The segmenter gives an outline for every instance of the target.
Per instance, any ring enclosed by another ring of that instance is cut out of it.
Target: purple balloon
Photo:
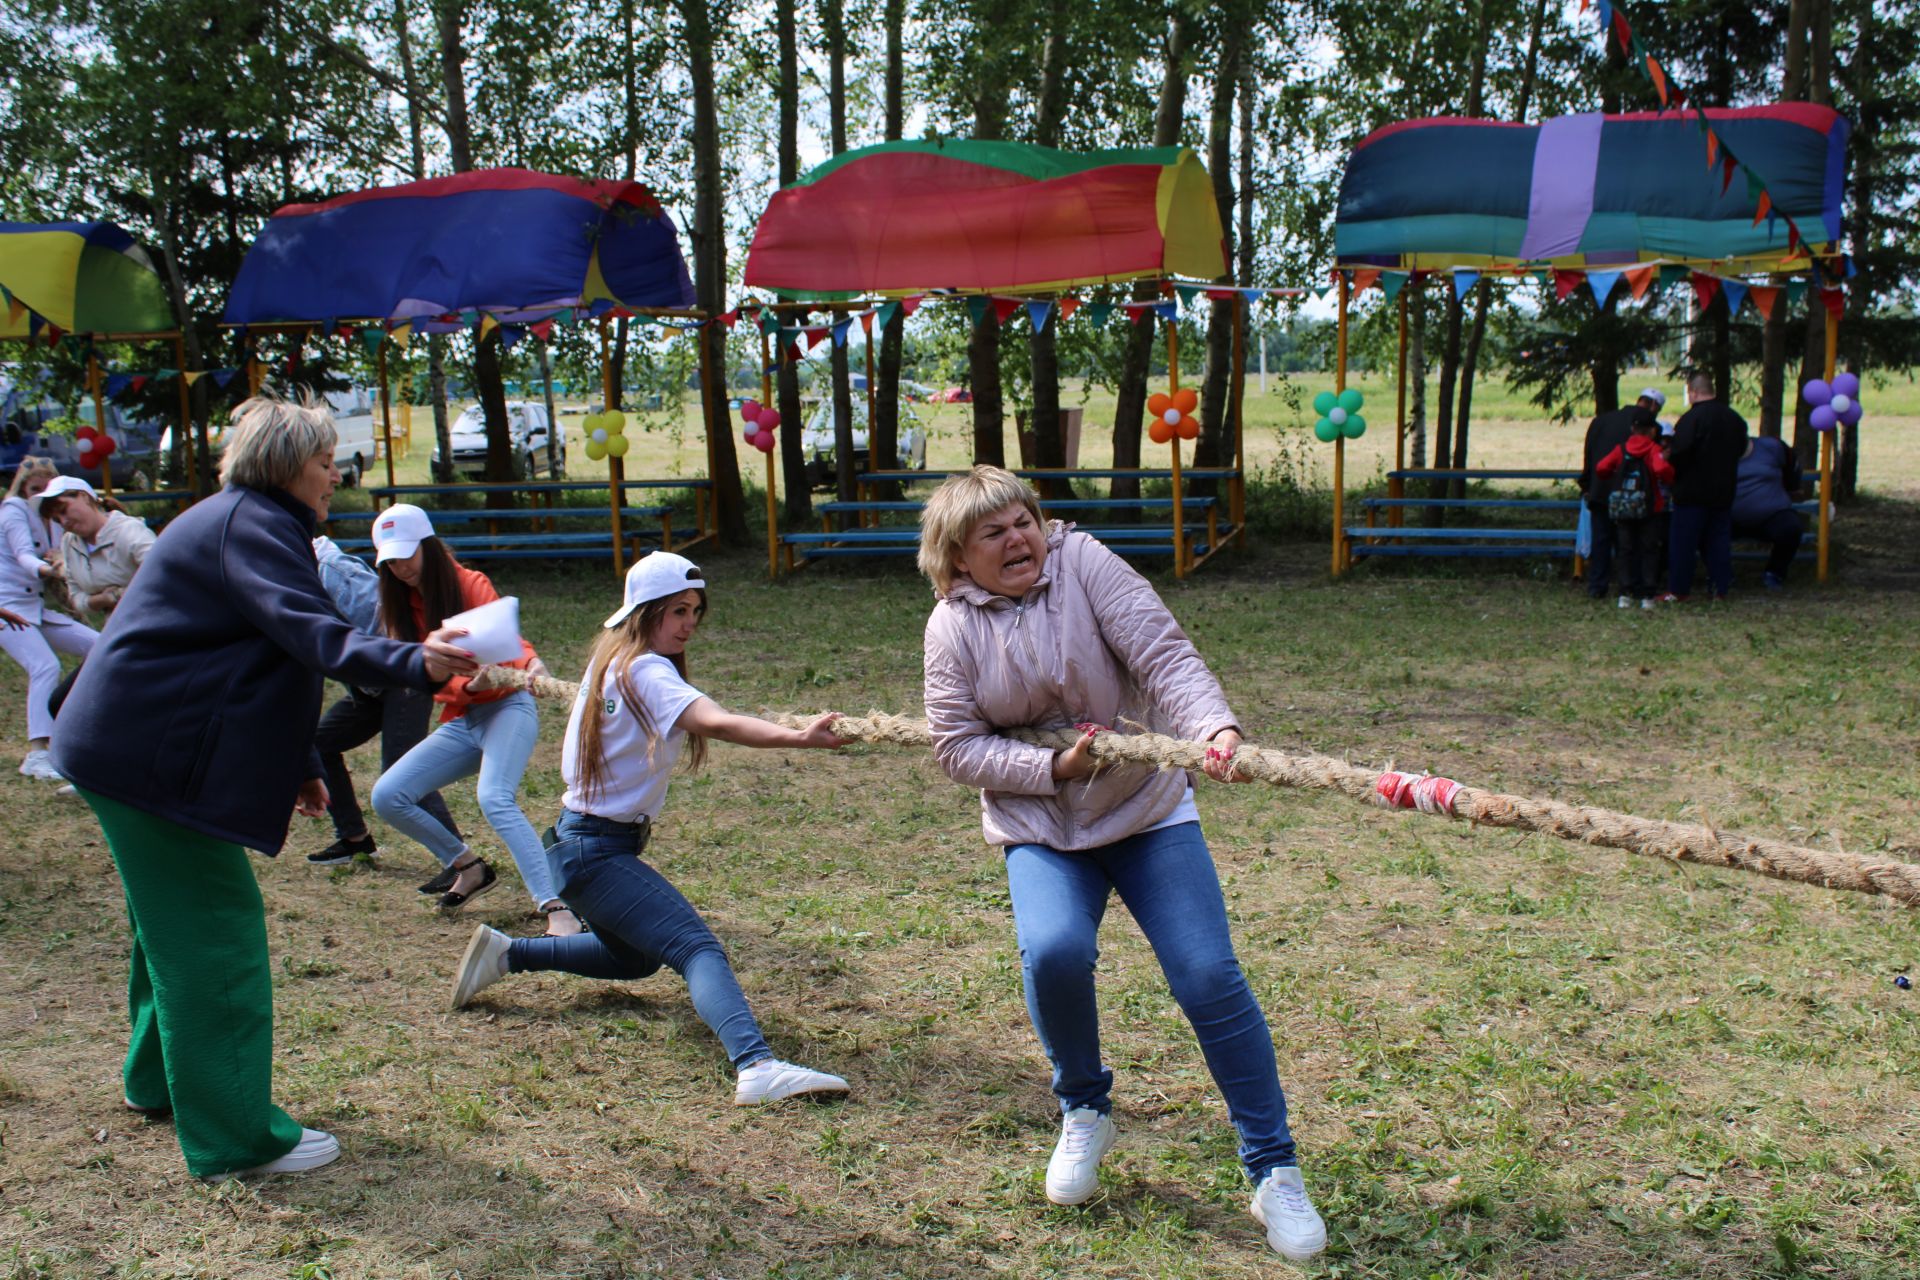
[[[1835,428],[1837,421],[1837,415],[1830,405],[1822,403],[1813,408],[1809,416],[1810,426],[1817,431],[1830,431]]]
[[[1843,395],[1857,399],[1860,391],[1860,382],[1858,376],[1851,372],[1842,372],[1835,377],[1831,385],[1832,393],[1836,395]]]
[[[1839,416],[1841,422],[1849,426],[1857,425],[1863,416],[1863,408],[1857,399],[1851,402],[1847,410]]]
[[[1817,406],[1825,406],[1832,397],[1833,389],[1825,380],[1816,378],[1810,380],[1803,386],[1802,395],[1806,403]]]

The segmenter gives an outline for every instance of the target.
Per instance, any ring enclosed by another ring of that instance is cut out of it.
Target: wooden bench
[[[809,560],[820,558],[875,556],[910,556],[919,553],[919,530],[913,526],[891,528],[780,534],[780,541],[786,555],[786,568],[790,571]],[[1174,555],[1175,547],[1170,526],[1091,528],[1080,530],[1111,546],[1118,554],[1140,556]],[[1206,526],[1195,524],[1185,528],[1192,555],[1206,555],[1214,546],[1205,540]],[[795,548],[804,548],[804,558],[796,559]]]

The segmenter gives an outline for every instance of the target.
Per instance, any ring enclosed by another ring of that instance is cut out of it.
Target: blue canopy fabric
[[[568,307],[684,308],[694,306],[695,295],[674,226],[647,187],[633,181],[590,181],[511,168],[468,172],[445,178],[354,192],[317,204],[287,205],[274,213],[249,250],[228,297],[225,322],[236,325],[426,320],[479,309],[511,322]]]

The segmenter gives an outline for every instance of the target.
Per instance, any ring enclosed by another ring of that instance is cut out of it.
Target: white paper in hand
[[[464,629],[469,634],[454,641],[458,646],[471,652],[476,660],[483,663],[508,662],[519,658],[522,654],[517,597],[502,597],[467,611],[445,618],[442,627]]]

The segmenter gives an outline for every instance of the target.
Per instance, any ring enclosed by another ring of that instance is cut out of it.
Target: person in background
[[[1732,514],[1732,530],[1735,537],[1760,539],[1771,544],[1764,576],[1765,586],[1771,590],[1784,589],[1787,574],[1805,534],[1804,521],[1793,508],[1794,498],[1803,485],[1803,475],[1793,450],[1776,433],[1756,435],[1738,464]]]
[[[1622,562],[1627,591],[1618,597],[1618,607],[1628,609],[1636,598],[1642,609],[1652,610],[1659,574],[1653,539],[1654,524],[1664,507],[1662,493],[1674,474],[1658,443],[1658,422],[1651,410],[1636,405],[1631,434],[1625,444],[1606,455],[1595,467],[1596,480],[1604,486],[1615,542],[1615,554]]]
[[[57,470],[48,458],[26,458],[21,462],[4,501],[0,501],[0,537],[5,544],[0,563],[0,605],[29,624],[24,628],[0,630],[0,647],[28,673],[27,724],[28,749],[18,770],[29,778],[64,781],[47,752],[54,718],[49,702],[62,678],[60,654],[84,658],[94,646],[99,633],[50,605],[43,592],[50,587],[55,593],[52,603],[65,604],[58,550],[63,531],[35,508],[39,498],[56,480]]]
[[[1688,378],[1689,410],[1678,420],[1669,457],[1676,475],[1672,488],[1674,503],[1669,535],[1669,584],[1662,603],[1682,603],[1690,596],[1697,558],[1705,557],[1710,588],[1717,599],[1725,599],[1731,587],[1732,512],[1739,461],[1747,449],[1748,431],[1746,420],[1719,399],[1711,377],[1697,371]]]
[[[427,690],[478,668],[453,629],[410,644],[359,634],[340,617],[321,585],[309,542],[340,478],[332,462],[336,433],[326,410],[255,396],[236,408],[220,467],[222,488],[172,521],[110,619],[53,731],[52,756],[97,816],[125,894],[131,939],[128,997],[131,1035],[121,1078],[127,1107],[146,1114],[169,1113],[189,1172],[196,1177],[307,1171],[338,1159],[341,1147],[330,1134],[304,1128],[273,1102],[273,987],[264,904],[247,849],[275,855],[284,843],[293,811],[318,816],[327,794],[311,745],[326,676],[365,686],[399,684]]]
[[[1642,390],[1634,404],[1600,414],[1591,421],[1584,442],[1582,469],[1577,481],[1591,521],[1592,543],[1588,564],[1587,593],[1591,599],[1602,599],[1609,593],[1614,541],[1604,488],[1594,482],[1594,471],[1599,460],[1627,442],[1636,410],[1644,408],[1656,414],[1665,404],[1665,395],[1653,387]]]
[[[336,838],[327,848],[307,855],[309,865],[326,866],[350,862],[356,855],[372,857],[379,851],[357,799],[344,753],[380,736],[382,772],[388,770],[427,735],[434,701],[429,694],[402,686],[364,690],[352,687],[324,713],[314,737],[328,783],[328,811]],[[379,576],[361,560],[342,551],[330,538],[323,536],[312,539],[321,580],[340,613],[364,635],[382,636],[379,615]],[[435,790],[422,798],[419,805],[458,839],[459,829],[439,792]],[[444,892],[423,886],[421,892]]]
[[[120,510],[104,507],[91,485],[81,479],[63,476],[51,483],[38,502],[42,512],[65,528],[60,547],[66,591],[76,613],[112,614],[155,542],[157,535],[140,520]]]

